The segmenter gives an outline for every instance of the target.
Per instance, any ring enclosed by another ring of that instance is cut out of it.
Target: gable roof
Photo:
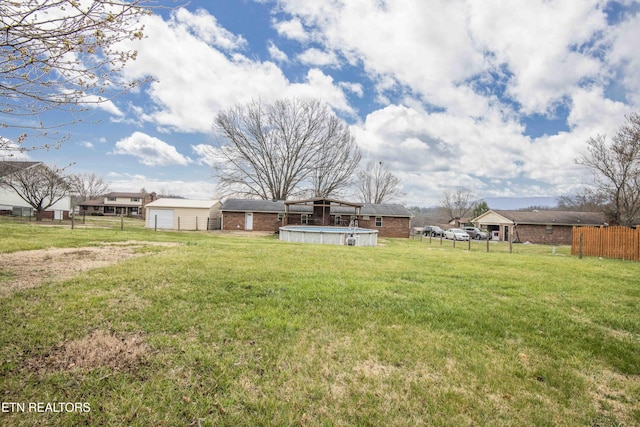
[[[475,218],[471,222],[487,223],[496,220],[495,216],[497,215],[503,218],[508,222],[515,224],[540,225],[566,225],[570,226],[585,225],[606,225],[606,217],[603,213],[595,212],[548,210],[519,211],[517,210],[490,210]]]
[[[24,161],[0,161],[0,177],[6,176],[11,174],[17,171],[27,169],[36,165],[42,164],[42,162]]]
[[[313,213],[313,205],[297,205],[293,203],[282,201],[278,201],[247,199],[229,199],[222,204],[220,210],[230,212],[253,212],[276,213],[285,213],[285,203],[289,204],[289,212],[298,214],[303,213]],[[377,216],[412,217],[412,215],[406,207],[400,204],[362,204],[360,211],[360,215]],[[359,204],[354,203],[350,206],[346,206],[340,205],[331,207],[331,213],[341,215],[350,215],[354,214],[354,206]]]

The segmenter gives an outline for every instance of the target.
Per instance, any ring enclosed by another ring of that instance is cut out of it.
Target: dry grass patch
[[[80,272],[111,265],[136,256],[145,255],[138,250],[144,246],[177,246],[177,243],[128,241],[115,243],[104,243],[99,246],[75,248],[53,248],[38,250],[22,251],[0,255],[0,283],[0,296],[6,295],[14,291],[38,287],[47,281],[59,281],[68,279]]]
[[[85,337],[62,344],[51,349],[51,351],[43,357],[35,358],[28,360],[25,365],[31,370],[42,372],[65,371],[88,371],[101,368],[106,368],[118,371],[131,371],[144,361],[149,348],[141,335],[130,335],[122,338],[104,330],[95,330]]]
[[[605,370],[595,374],[585,374],[585,377],[591,384],[590,390],[594,406],[603,420],[612,419],[624,422],[629,422],[628,426],[634,424],[634,413],[640,413],[640,377],[631,375],[623,375],[609,370]]]

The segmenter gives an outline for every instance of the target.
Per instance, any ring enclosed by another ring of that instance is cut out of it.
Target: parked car
[[[423,230],[423,235],[426,236],[438,237],[444,235],[444,230],[437,226],[425,226]]]
[[[459,228],[451,228],[447,230],[446,230],[444,234],[445,239],[458,240],[464,240],[468,241],[470,237],[468,233],[463,230]]]
[[[463,230],[468,233],[471,239],[482,240],[486,240],[488,237],[489,233],[476,227],[464,227]]]

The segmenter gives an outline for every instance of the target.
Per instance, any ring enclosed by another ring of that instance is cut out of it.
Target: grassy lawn
[[[0,222],[0,253],[55,247],[87,247],[105,242],[152,241],[180,242],[180,247],[146,247],[145,255],[81,273],[66,281],[47,280],[39,287],[9,293],[0,299],[0,389],[4,405],[0,425],[191,425],[464,426],[640,426],[640,262],[570,257],[568,247],[521,245],[492,244],[488,254],[485,243],[457,244],[426,239],[381,239],[378,247],[349,247],[284,243],[271,236],[252,237],[199,232],[152,232],[132,223],[124,229],[78,228]],[[7,402],[78,402],[90,405],[90,412],[9,411]],[[12,275],[1,266],[0,287]]]

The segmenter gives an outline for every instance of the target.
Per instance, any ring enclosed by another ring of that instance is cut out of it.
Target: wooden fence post
[[[583,246],[584,234],[582,233],[580,233],[579,240],[579,248],[578,255],[579,259],[582,259],[583,255]]]
[[[178,217],[177,220],[178,227],[178,231],[180,231],[180,217]]]
[[[154,231],[157,231],[157,215],[158,214],[154,215]]]

